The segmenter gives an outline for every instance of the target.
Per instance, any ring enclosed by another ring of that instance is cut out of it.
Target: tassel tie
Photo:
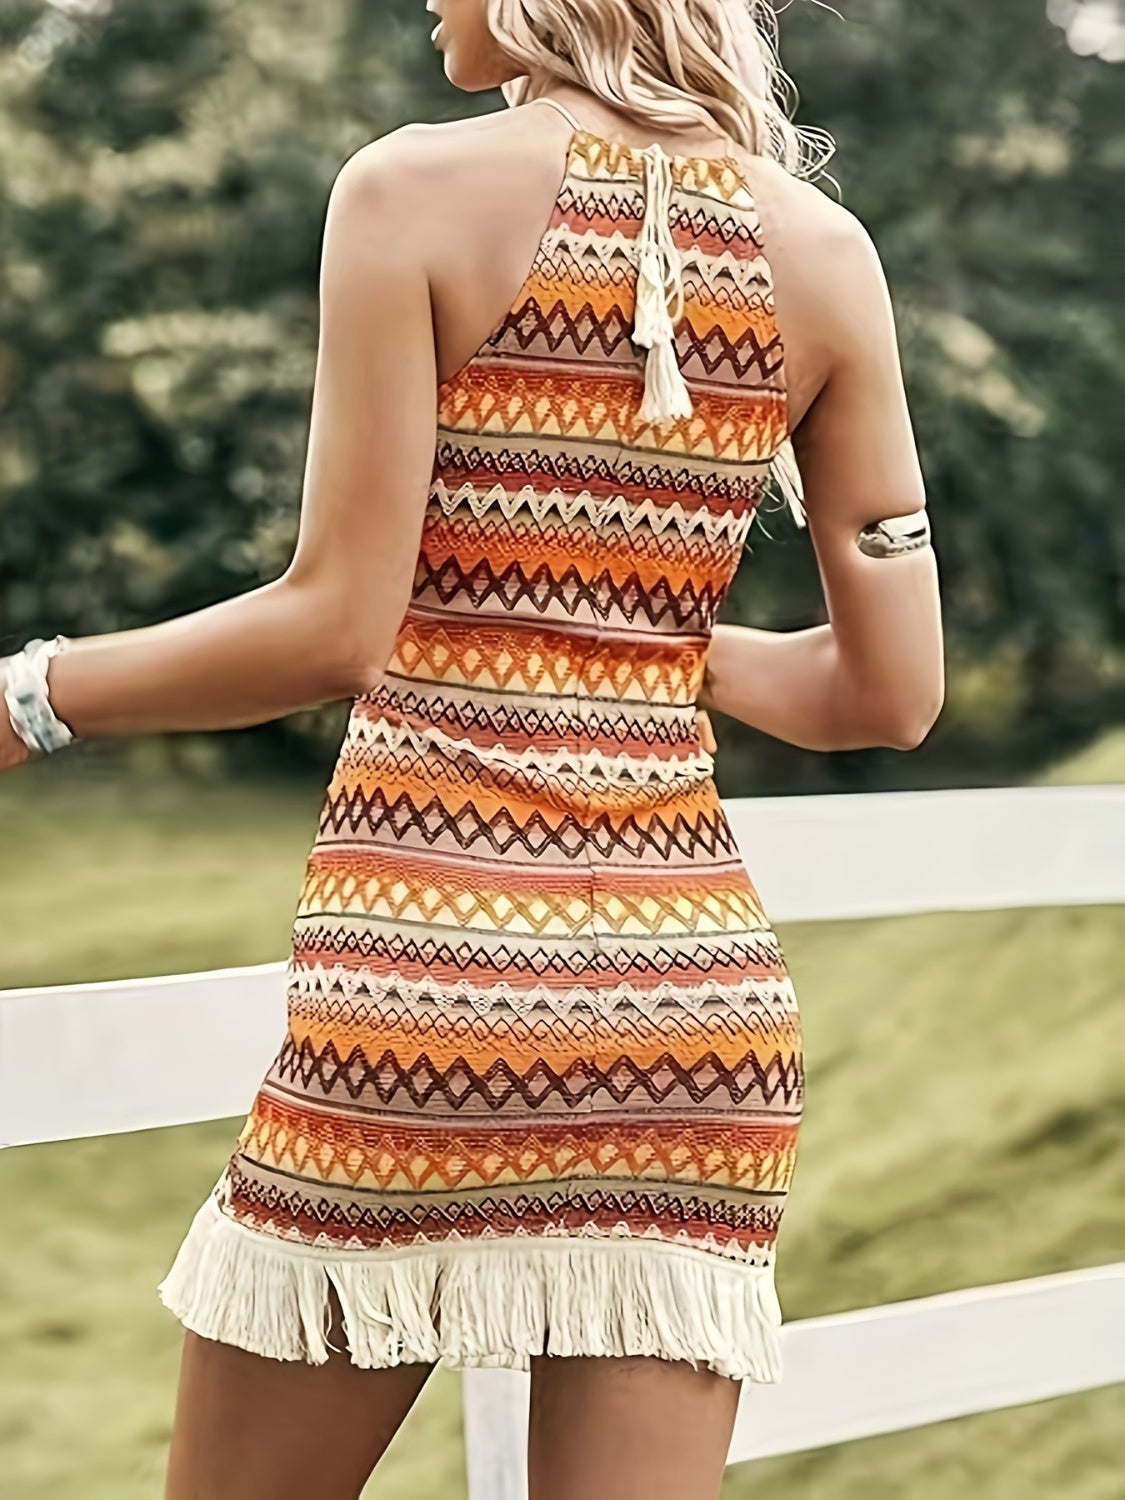
[[[670,159],[658,143],[653,143],[642,150],[645,203],[639,240],[638,267],[633,342],[647,349],[644,393],[638,416],[643,422],[661,422],[692,415],[692,402],[676,357],[674,324],[683,314],[682,259],[674,241],[670,224],[672,177]],[[806,526],[802,482],[791,439],[788,435],[770,459],[770,472],[777,481],[798,526]]]
[[[649,350],[645,364],[645,389],[638,415],[643,422],[660,422],[692,414],[692,403],[676,357],[674,324],[682,314],[684,301],[681,274],[681,258],[673,239],[669,222],[672,182],[669,158],[657,142],[643,149],[645,206],[640,235],[633,342]]]

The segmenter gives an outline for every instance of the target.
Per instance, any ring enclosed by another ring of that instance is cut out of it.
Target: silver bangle
[[[899,555],[930,545],[931,533],[927,511],[923,508],[903,516],[889,518],[871,523],[860,530],[855,540],[860,551],[871,557],[884,558]]]
[[[39,637],[28,641],[20,652],[7,659],[4,697],[13,729],[32,753],[44,755],[65,747],[76,738],[71,729],[56,716],[50,703],[47,670],[49,660],[68,644],[69,637],[57,635],[49,641]]]

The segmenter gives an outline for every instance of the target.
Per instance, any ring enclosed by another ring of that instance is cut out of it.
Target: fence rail
[[[723,809],[773,923],[915,914],[917,912],[1125,902],[1125,786],[984,789],[727,800]],[[284,962],[180,975],[0,991],[0,1145],[16,1145],[236,1116],[246,1111],[285,1027]]]
[[[780,1329],[784,1376],[777,1385],[744,1382],[727,1464],[784,1454],[1040,1400],[1125,1381],[1125,1267],[1122,1263],[952,1292],[843,1313],[791,1321]],[[525,1500],[529,1377],[518,1372],[468,1370],[463,1377],[466,1454],[471,1500]]]
[[[732,1463],[924,1424],[1125,1380],[1125,1269],[1120,1263],[790,1322],[781,1329],[785,1376],[778,1385],[745,1383],[729,1459]],[[1125,898],[1125,786],[1093,786],[738,799],[723,805],[772,923],[1051,905],[1121,903]],[[0,1145],[13,1146],[244,1115],[285,1031],[285,962],[191,974],[0,991]],[[471,1500],[523,1500],[529,1378],[517,1372],[467,1370],[463,1384]]]

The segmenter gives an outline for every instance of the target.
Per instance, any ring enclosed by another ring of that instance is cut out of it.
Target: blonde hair
[[[769,0],[488,0],[488,18],[493,37],[525,74],[502,87],[510,106],[532,99],[556,79],[574,83],[641,123],[671,127],[702,125],[725,134],[756,154],[774,157],[796,176],[809,177],[820,172],[836,148],[828,132],[792,123],[797,91],[778,58],[778,18]]]

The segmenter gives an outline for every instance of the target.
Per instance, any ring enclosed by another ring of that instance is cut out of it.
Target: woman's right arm
[[[299,530],[294,556],[283,576],[259,588],[187,615],[140,628],[72,639],[49,665],[50,700],[57,716],[80,738],[241,727],[371,689],[384,669],[409,602],[433,461],[436,426],[435,354],[428,277],[419,248],[418,216],[409,201],[415,135],[407,128],[364,148],[344,165],[333,187],[326,219],[320,281],[321,322]],[[0,712],[0,767],[25,760],[6,712]]]

